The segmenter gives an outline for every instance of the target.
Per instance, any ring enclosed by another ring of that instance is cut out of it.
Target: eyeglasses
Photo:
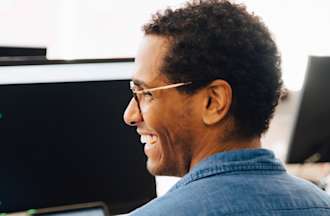
[[[193,82],[178,83],[162,86],[148,89],[138,90],[136,85],[135,85],[133,81],[130,81],[130,88],[132,92],[134,98],[137,103],[140,114],[142,114],[140,103],[142,100],[142,98],[140,97],[147,96],[151,96],[151,92],[168,89],[175,88],[182,86],[191,84]]]

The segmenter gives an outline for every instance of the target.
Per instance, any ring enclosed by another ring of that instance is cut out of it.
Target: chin
[[[147,161],[147,169],[149,172],[151,174],[155,176],[158,175],[163,175],[162,172],[162,171],[159,166],[158,166],[153,162],[149,159]]]
[[[149,172],[151,174],[155,176],[179,176],[178,173],[177,171],[176,173],[176,169],[174,169],[169,166],[163,165],[162,167],[162,164],[157,164],[149,159],[148,158],[147,165],[147,169]]]

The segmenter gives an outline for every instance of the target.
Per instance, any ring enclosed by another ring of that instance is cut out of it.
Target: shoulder
[[[203,215],[223,215],[227,213],[230,208],[235,204],[232,203],[228,204],[227,199],[231,199],[234,195],[231,191],[235,189],[225,183],[225,178],[217,176],[209,177],[211,176],[191,182],[189,184],[173,189],[162,197],[157,198],[140,208],[132,212],[130,215],[137,216],[160,215],[174,215],[178,216]],[[236,181],[241,181],[242,177],[240,180],[233,180]]]
[[[130,215],[135,216],[144,216],[155,215],[159,216],[164,215],[164,216],[173,215],[179,216],[202,215],[207,215],[207,205],[204,205],[202,201],[197,194],[193,195],[184,190],[185,191],[177,191],[165,194],[164,196],[155,199],[138,209],[132,212]]]
[[[330,196],[320,190],[310,183],[300,179],[291,176],[286,173],[271,175],[251,172],[248,174],[231,174],[219,176],[211,176],[194,181],[180,187],[172,190],[162,197],[156,199],[133,212],[132,215],[137,216],[160,215],[176,215],[180,216],[191,215],[234,215],[240,212],[249,215],[248,212],[252,215],[262,212],[283,212],[277,215],[285,215],[282,209],[290,210],[291,214],[300,209],[307,209],[305,211],[330,211]]]

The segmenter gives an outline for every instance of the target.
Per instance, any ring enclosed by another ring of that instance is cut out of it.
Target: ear
[[[226,81],[222,80],[216,80],[209,84],[206,88],[206,93],[204,99],[202,115],[203,122],[207,125],[212,125],[217,123],[224,119],[228,113],[232,102],[232,89],[230,85]]]

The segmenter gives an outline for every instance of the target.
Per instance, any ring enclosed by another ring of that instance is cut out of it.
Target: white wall
[[[55,27],[57,23],[57,11],[58,5],[53,1],[42,0],[36,1],[12,0],[0,0],[0,46],[11,46],[15,45],[22,46],[48,46],[56,43],[57,31]]]
[[[118,0],[33,0],[27,1],[23,0],[0,0],[0,45],[48,46],[48,58],[53,59],[96,58],[125,57],[130,57],[134,56],[139,42],[142,36],[141,25],[151,18],[151,13],[161,8],[165,8],[168,4],[173,5],[177,5],[180,1],[176,0],[140,1]]]
[[[282,54],[283,78],[287,87],[293,90],[299,90],[301,89],[305,72],[308,55],[330,55],[330,45],[329,41],[330,35],[330,1],[324,0],[302,0],[298,1],[294,0],[273,0],[269,1],[255,0],[242,0],[242,2],[246,2],[250,10],[262,17],[273,33]]]
[[[133,57],[142,36],[141,27],[150,18],[152,13],[168,6],[178,6],[183,4],[184,0],[144,0],[138,1],[118,0],[0,0],[0,45],[47,46],[48,50],[48,57],[52,59],[97,58],[124,57]],[[301,89],[308,55],[330,55],[330,46],[328,41],[330,37],[330,1],[322,0],[269,0],[265,1],[259,0],[236,0],[236,2],[245,2],[250,10],[261,16],[272,31],[282,53],[283,59],[283,77],[288,88],[296,90]]]

